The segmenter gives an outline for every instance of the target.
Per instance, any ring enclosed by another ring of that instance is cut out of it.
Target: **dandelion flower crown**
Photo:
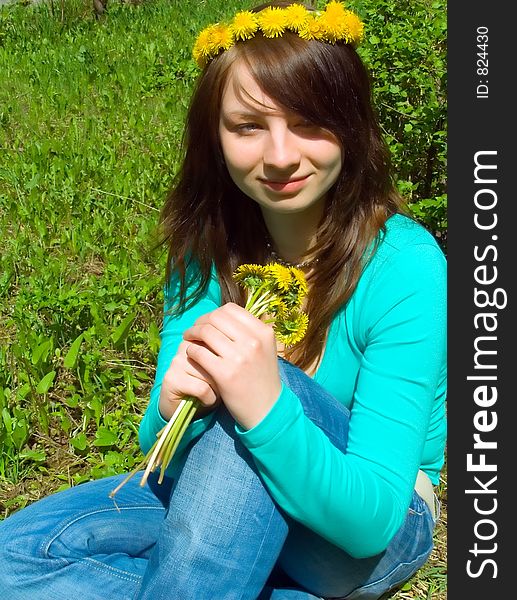
[[[308,40],[316,40],[332,44],[339,42],[356,45],[363,39],[364,25],[358,16],[346,8],[342,2],[330,0],[323,11],[311,11],[298,3],[291,4],[284,8],[278,7],[268,7],[256,13],[249,11],[238,12],[230,23],[217,23],[204,28],[197,37],[193,50],[193,56],[199,67],[203,68],[220,53],[227,50],[239,41],[245,41],[259,34],[268,38],[281,37],[286,31],[294,32],[301,38]]]

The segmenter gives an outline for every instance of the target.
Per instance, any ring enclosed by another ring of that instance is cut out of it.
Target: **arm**
[[[437,247],[423,245],[400,252],[379,270],[369,286],[359,291],[355,300],[365,337],[365,345],[352,404],[347,453],[342,455],[304,414],[298,398],[288,389],[283,388],[277,402],[263,420],[250,430],[237,429],[243,442],[249,449],[271,494],[288,514],[356,557],[372,556],[385,549],[405,518],[422,454],[432,407],[445,357],[446,312],[445,307],[445,261]]]
[[[161,343],[158,356],[155,380],[151,393],[149,403],[139,428],[139,440],[142,451],[146,454],[156,439],[156,435],[167,423],[170,414],[164,415],[160,412],[160,397],[162,393],[162,385],[171,365],[171,361],[177,356],[183,337],[183,331],[192,325],[199,316],[207,312],[213,311],[220,303],[220,289],[215,277],[213,277],[204,296],[193,306],[179,316],[167,314],[172,306],[179,288],[179,279],[173,274],[170,285],[166,290],[163,325],[160,334]],[[189,443],[206,429],[213,417],[211,413],[192,422],[182,439],[168,470],[168,475],[173,472],[175,464]],[[187,290],[187,295],[192,291]]]

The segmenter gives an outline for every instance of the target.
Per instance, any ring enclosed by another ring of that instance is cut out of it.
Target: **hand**
[[[219,400],[215,385],[209,375],[196,363],[187,357],[186,350],[189,345],[189,342],[183,342],[179,345],[177,353],[173,359],[163,379],[160,393],[159,408],[162,417],[168,421],[181,401],[186,396],[195,396],[204,407],[197,410],[196,417],[202,416],[214,408]]]
[[[243,308],[233,303],[229,303],[200,317],[191,328],[185,331],[183,336],[185,341],[189,342],[186,349],[187,356],[203,370],[214,384],[223,402],[237,422],[246,429],[251,428],[264,418],[276,401],[281,391],[281,381],[278,367],[275,336],[272,327],[259,320]]]

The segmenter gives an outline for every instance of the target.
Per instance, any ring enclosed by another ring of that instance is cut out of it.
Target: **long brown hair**
[[[240,191],[230,178],[223,156],[218,136],[221,101],[230,72],[236,61],[243,61],[264,93],[285,108],[332,132],[343,147],[343,166],[338,179],[327,195],[325,211],[318,229],[316,247],[310,251],[319,259],[318,266],[311,275],[308,302],[309,326],[305,338],[289,352],[289,359],[302,368],[308,368],[321,355],[332,316],[350,299],[365,265],[366,252],[379,238],[387,218],[394,213],[403,211],[403,203],[392,182],[389,157],[372,105],[369,75],[355,49],[349,45],[305,40],[288,31],[278,40],[258,35],[244,42],[239,42],[212,60],[200,75],[189,107],[184,136],[185,158],[161,213],[163,240],[168,246],[167,282],[174,269],[179,275],[181,283],[178,303],[179,311],[195,302],[205,290],[214,266],[220,283],[223,302],[243,303],[242,292],[231,277],[238,264],[268,261],[267,232],[258,204]],[[267,6],[286,6],[291,2],[273,2],[256,8],[256,12]],[[193,283],[195,291],[187,297],[187,287]],[[187,269],[191,260],[198,264],[198,269]]]

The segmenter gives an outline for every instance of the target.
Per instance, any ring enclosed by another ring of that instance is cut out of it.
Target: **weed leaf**
[[[93,443],[95,446],[100,447],[112,446],[116,444],[118,438],[116,434],[110,430],[103,427],[100,427],[97,431],[95,435],[95,440]]]
[[[74,341],[71,346],[64,359],[63,366],[68,369],[72,369],[76,367],[79,354],[80,347],[83,339],[83,334],[80,334]]]
[[[54,370],[48,373],[41,379],[36,388],[37,393],[42,395],[47,393],[53,384],[56,373],[56,371]]]
[[[32,364],[37,367],[40,362],[45,362],[47,358],[50,348],[51,344],[51,340],[47,340],[36,347],[32,355]]]
[[[111,337],[114,345],[117,346],[124,342],[129,332],[136,315],[130,314],[125,317],[112,334]]]
[[[82,452],[86,449],[87,445],[87,438],[85,434],[86,433],[81,433],[70,439],[70,442],[74,448]]]

